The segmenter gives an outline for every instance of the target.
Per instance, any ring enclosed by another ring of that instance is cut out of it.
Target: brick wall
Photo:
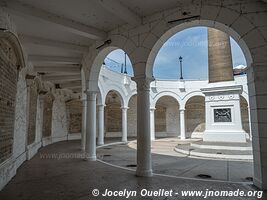
[[[74,100],[66,102],[67,114],[68,127],[68,131],[70,134],[73,133],[81,133],[82,127],[82,104],[81,100]]]
[[[52,120],[52,115],[53,99],[54,101],[52,94],[48,93],[43,98],[43,129],[42,133],[43,137],[47,137],[51,136]]]
[[[106,132],[121,132],[122,130],[122,115],[120,105],[121,104],[115,103],[111,104],[106,105],[105,110],[105,116]]]
[[[37,97],[38,99],[37,85],[35,81],[31,80],[28,86],[28,107],[28,115],[29,113],[28,120],[28,128],[27,141],[28,145],[32,144],[35,140],[36,134],[36,123],[37,105]]]
[[[119,95],[115,92],[114,91],[110,91],[107,95],[105,105],[106,103],[105,110],[105,129],[106,133],[113,132],[121,132],[122,130],[122,117],[121,104]]]
[[[166,132],[166,107],[160,106],[161,105],[156,105],[155,116],[155,132]]]
[[[201,132],[205,131],[205,101],[204,97],[196,96],[197,97],[193,97],[189,100],[188,101],[186,105],[185,118],[186,128],[186,132],[190,134],[190,135],[187,136],[191,136],[191,133],[196,132]]]
[[[17,83],[17,61],[14,50],[10,44],[6,40],[2,39],[0,41],[0,164],[5,160],[11,156],[12,152],[13,139],[14,125],[15,110]]]
[[[248,108],[248,104],[245,98],[241,96],[240,101],[241,116],[242,122],[242,126],[244,130],[248,133],[250,133],[249,124],[249,117]]]
[[[127,125],[128,135],[131,136],[136,136],[137,132],[137,97],[135,94],[130,100],[128,106],[129,108],[127,112],[127,119],[128,127]]]

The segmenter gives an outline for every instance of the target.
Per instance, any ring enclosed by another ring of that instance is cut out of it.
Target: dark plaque
[[[214,109],[214,122],[232,122],[231,115],[231,110],[230,108],[226,108],[224,109]]]

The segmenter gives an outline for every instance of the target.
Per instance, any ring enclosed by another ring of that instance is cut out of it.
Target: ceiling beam
[[[87,52],[89,48],[90,47],[78,45],[76,44],[72,44],[70,43],[53,40],[38,37],[26,35],[19,35],[19,37],[22,42],[23,43],[28,44],[32,44],[41,46],[45,46],[58,48],[71,51],[78,52],[82,52],[80,53]]]
[[[77,57],[73,57],[57,56],[51,56],[35,55],[29,55],[28,58],[29,61],[34,62],[50,63],[54,63],[71,64],[80,64],[82,59],[83,58]]]
[[[55,66],[34,66],[34,71],[37,72],[49,73],[50,72],[55,72],[72,73],[80,73],[81,69],[80,65],[57,65]]]
[[[123,5],[117,0],[93,0],[96,2],[100,4],[101,4],[101,6],[111,13],[117,16],[122,20],[130,24],[137,25],[141,24],[142,19],[136,14],[127,7]]]
[[[81,75],[77,74],[79,75],[43,75],[42,78],[43,81],[50,81],[56,83],[60,83],[65,82],[69,80],[69,81],[76,80],[81,80]]]
[[[107,36],[106,32],[87,25],[85,25],[80,22],[65,18],[61,16],[51,13],[39,8],[36,8],[30,5],[16,1],[12,0],[8,0],[7,3],[7,9],[11,12],[16,15],[21,15],[33,17],[52,23],[57,25],[65,30],[78,35],[92,39],[97,40],[105,39]]]

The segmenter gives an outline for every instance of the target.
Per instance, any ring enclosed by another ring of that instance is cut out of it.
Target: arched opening
[[[232,38],[228,40],[232,43],[228,50],[230,53],[230,61],[234,63],[233,67],[229,70],[229,76],[234,78],[227,80],[217,80],[213,87],[221,87],[221,91],[213,91],[211,97],[207,97],[208,95],[205,90],[209,87],[212,82],[208,65],[211,61],[208,52],[205,52],[206,68],[201,67],[197,64],[202,62],[198,61],[203,57],[203,53],[198,57],[196,49],[203,45],[203,41],[196,41],[200,43],[191,43],[187,44],[190,50],[185,51],[184,45],[183,41],[170,41],[169,44],[181,49],[176,52],[173,47],[173,52],[169,51],[161,52],[161,48],[168,46],[168,40],[172,40],[175,35],[186,31],[187,28],[205,26],[206,31],[210,24],[206,21],[199,20],[180,24],[172,28],[162,35],[158,41],[154,45],[148,58],[146,75],[149,77],[154,75],[156,82],[152,87],[153,92],[159,91],[169,86],[182,98],[180,113],[180,122],[184,122],[181,119],[185,115],[185,127],[186,137],[191,139],[179,141],[175,148],[176,152],[190,156],[199,156],[204,158],[215,166],[216,162],[207,155],[208,147],[202,145],[202,133],[206,131],[207,115],[213,116],[212,120],[216,120],[214,124],[218,123],[213,115],[213,109],[219,112],[224,111],[225,106],[231,106],[226,103],[228,98],[223,87],[227,87],[227,82],[235,85],[247,85],[246,79],[241,76],[237,76],[233,77],[233,75],[244,75],[243,65],[249,67],[251,66],[252,60],[251,56],[247,47],[243,40],[239,38],[237,33],[225,25],[218,23],[212,27],[228,34],[228,39],[230,35]],[[244,149],[248,152],[235,152],[227,158],[234,164],[233,158],[239,159],[243,159],[245,153],[248,157],[248,160],[252,160],[251,152],[249,152],[250,146],[246,144]],[[238,88],[239,93],[235,93],[235,97],[228,94],[230,99],[234,98],[231,104],[235,105],[237,109],[231,111],[235,116],[230,120],[235,120],[241,111],[240,107],[236,105],[236,101],[239,105],[239,96],[243,90]],[[244,161],[241,165],[246,169],[246,173],[239,174],[238,179],[244,181],[246,176],[253,174],[251,164],[251,162]],[[211,148],[215,153],[212,158],[217,158],[227,155],[227,148],[222,150],[224,147],[214,143],[215,148]],[[241,63],[235,59],[232,60],[231,48],[236,50],[234,54],[241,54],[242,59]],[[201,93],[200,96],[188,98],[191,93]],[[161,62],[161,71],[154,68],[157,64],[156,62]],[[205,51],[208,51],[209,46],[206,38],[204,46]],[[207,113],[207,102],[214,101]],[[229,121],[235,124],[241,125],[240,121],[237,122]],[[163,73],[166,72],[162,78],[157,75]],[[191,140],[192,136],[200,139],[198,140]],[[194,52],[188,55],[182,55],[182,53],[189,53]],[[162,57],[156,58],[160,53],[162,53]],[[240,126],[239,131],[244,135]],[[173,59],[173,65],[169,62]],[[194,76],[190,76],[190,70]],[[232,170],[238,170],[235,166]],[[171,85],[172,80],[175,84]],[[202,170],[198,169],[199,174]],[[199,149],[199,152],[193,153]],[[196,58],[197,62],[193,63]],[[156,149],[154,145],[152,149]],[[191,62],[186,63],[186,60]],[[160,80],[157,81],[157,76]],[[182,127],[180,127],[181,131],[182,134]],[[170,69],[172,65],[173,70]],[[206,98],[202,97],[206,95]]]
[[[137,96],[136,94],[132,96],[131,97],[128,103],[128,114],[127,118],[128,124],[127,128],[128,136],[132,138],[136,138],[137,130]]]
[[[89,117],[92,119],[97,118],[97,120],[92,120],[89,125],[90,131],[87,131],[93,133],[88,140],[92,146],[95,146],[94,140],[97,134],[98,136],[98,145],[103,145],[105,135],[108,137],[117,137],[120,131],[122,134],[122,140],[123,142],[127,141],[127,110],[124,97],[128,95],[128,90],[132,87],[133,83],[131,80],[131,75],[128,74],[128,71],[132,72],[131,67],[131,63],[127,53],[120,49],[116,47],[112,46],[108,46],[98,51],[96,55],[92,55],[92,58],[87,64],[92,67],[88,75],[89,80],[88,85],[88,97],[92,100],[90,105],[86,105],[91,108],[87,110],[92,116]],[[121,103],[119,108],[119,104],[116,101],[116,97],[108,97],[108,104],[105,110],[109,110],[105,116],[104,109],[104,100],[105,101],[104,97],[110,90],[114,90],[114,87],[121,95]],[[91,153],[94,161],[96,158],[95,153],[95,148],[93,147]],[[120,108],[122,109],[122,116],[117,112]],[[112,120],[117,124],[113,127],[112,123],[108,122]],[[117,127],[119,123],[122,124],[122,128]],[[112,112],[114,109],[116,112]]]
[[[107,69],[107,70],[116,72],[118,73],[113,74],[109,74],[116,76],[116,74],[120,73],[121,75],[124,74],[124,77],[128,76],[128,80],[130,79],[129,77],[133,75],[133,71],[131,62],[129,56],[129,54],[123,50],[113,46],[109,46],[100,50],[97,54],[98,55],[91,55],[95,58],[89,62],[88,65],[92,67],[89,74],[87,74],[89,77],[88,91],[99,91],[99,85],[98,85],[100,74],[101,72],[103,75],[103,70]],[[128,81],[124,78],[126,81],[123,83],[127,83],[130,81]]]
[[[159,50],[155,59],[153,67],[153,76],[158,80],[167,80],[165,79],[176,80],[182,78],[188,80],[208,80],[208,64],[209,60],[208,51],[208,27],[202,26],[198,26],[185,29],[175,34],[168,39]],[[240,75],[244,74],[244,70],[247,66],[245,57],[241,49],[235,40],[230,36],[230,41],[232,60],[232,64],[234,71],[234,75]],[[179,58],[181,55],[182,67],[182,71],[180,68]]]
[[[149,55],[146,67],[146,75],[149,77],[153,76],[153,70],[155,63],[156,58],[160,50],[169,39],[176,34],[180,32],[189,28],[204,26],[207,27],[211,27],[219,30],[228,34],[240,47],[245,58],[246,59],[247,67],[250,67],[252,63],[252,57],[250,53],[249,49],[245,42],[236,31],[226,25],[219,22],[214,23],[214,21],[206,20],[194,20],[183,23],[182,23],[171,28],[160,36],[160,39],[156,42],[151,50],[151,52]],[[177,58],[178,60],[178,55]]]
[[[110,90],[106,96],[105,103],[105,115],[104,119],[105,129],[105,137],[114,140],[118,140],[119,137],[120,139],[122,132],[122,113],[121,111],[122,103],[121,95],[116,91],[112,90],[111,92]]]
[[[127,54],[121,49],[117,49],[112,51],[105,57],[103,65],[113,71],[124,74],[128,74],[129,76],[133,76],[133,70],[131,62]]]
[[[155,110],[155,138],[174,137],[178,137],[180,130],[179,108],[179,104],[176,99],[170,96],[161,96],[156,103]]]
[[[203,137],[203,133],[205,130],[205,98],[202,96],[192,96],[186,103],[185,109],[186,137],[191,138],[201,138]]]

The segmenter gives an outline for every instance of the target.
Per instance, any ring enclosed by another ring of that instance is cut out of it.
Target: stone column
[[[154,115],[155,111],[155,108],[150,108],[150,126],[151,136],[151,140],[155,140],[155,113]]]
[[[229,35],[219,30],[212,28],[208,28],[208,48],[209,78],[209,82],[211,83],[223,81],[230,81],[234,80],[233,73],[232,55],[231,54],[230,39]]]
[[[134,78],[135,82],[136,80],[137,88],[137,164],[136,175],[139,176],[152,176],[151,152],[151,147],[150,124],[150,83],[153,80],[147,77],[143,76],[141,77]]]
[[[249,139],[252,140],[252,133],[251,120],[250,108],[251,107],[247,106],[248,111],[248,115],[249,129]]]
[[[84,98],[82,100],[82,107],[83,105],[82,110],[83,108],[82,113],[82,125],[81,140],[81,148],[83,152],[85,151],[86,137],[86,118],[87,104],[87,100],[88,99]]]
[[[266,113],[267,107],[267,103],[266,99],[267,93],[266,87],[267,83],[267,69],[266,65],[260,65],[255,65],[248,68],[247,73],[248,84],[249,92],[249,101],[251,118],[252,140],[254,164],[254,173],[253,182],[256,186],[262,190],[267,190],[267,161],[266,157],[267,153],[267,135],[266,137],[267,123]]]
[[[122,109],[122,142],[127,142],[127,113],[128,107],[124,107],[120,108]]]
[[[180,138],[181,140],[185,140],[186,136],[185,138],[185,110],[184,108],[180,108],[179,110],[180,114]]]
[[[96,97],[97,93],[92,91],[86,91],[87,97],[86,125],[86,144],[85,146],[86,160],[93,161],[97,160],[96,159]]]
[[[44,98],[43,100],[44,95],[41,95],[40,92],[38,96],[37,111],[37,116],[38,114],[36,126],[37,137],[37,141],[38,143],[42,141],[42,137],[43,115],[43,110]]]
[[[104,145],[104,105],[97,105],[98,111],[98,139],[97,143],[100,147],[100,145]]]

